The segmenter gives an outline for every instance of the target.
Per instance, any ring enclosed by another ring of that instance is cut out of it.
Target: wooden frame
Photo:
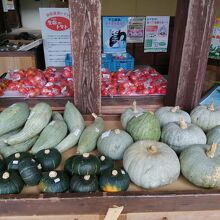
[[[94,193],[77,193],[73,194],[69,193],[61,194],[18,195],[0,196],[0,211],[1,215],[9,216],[36,215],[47,215],[51,214],[55,215],[70,214],[105,214],[108,208],[123,205],[125,208],[123,213],[146,212],[190,211],[211,210],[219,210],[220,190],[206,190],[200,189],[196,191],[175,191],[165,192],[131,191],[120,193],[104,193],[100,192]],[[175,40],[172,47],[172,55],[170,63],[168,94],[167,104],[179,104],[187,109],[193,107],[198,101],[201,90],[201,82],[204,80],[205,68],[207,61],[208,39],[214,19],[214,11],[216,0],[203,1],[193,0],[178,0],[178,5],[176,15],[176,21],[174,33]],[[76,103],[83,113],[89,113],[93,111],[100,112],[100,92],[95,91],[100,87],[100,79],[97,73],[100,66],[100,60],[94,56],[100,53],[100,42],[93,37],[99,32],[100,23],[99,18],[95,17],[91,20],[92,15],[99,15],[100,6],[98,0],[70,0],[71,17],[77,18],[78,24],[77,28],[72,30],[73,41],[77,50],[73,52],[74,60],[74,70],[80,75],[76,75],[76,87],[75,98]],[[84,42],[78,42],[83,35],[82,39],[90,42],[94,40],[95,44],[88,44],[92,47],[88,50]],[[187,41],[193,43],[190,52],[183,49],[188,46]],[[195,28],[197,23],[204,27],[203,30]],[[195,56],[195,50],[199,51],[200,57]],[[123,102],[127,104],[131,100],[125,98]],[[84,20],[86,24],[86,28],[80,28],[83,24]],[[92,70],[88,68],[86,64],[92,64]],[[107,100],[112,107],[114,101]],[[87,80],[86,74],[92,74]],[[198,43],[193,41],[199,37]],[[74,30],[77,32],[74,38]],[[145,99],[139,101],[148,102]],[[88,33],[89,29],[91,32],[90,36]],[[203,38],[199,38],[202,33]],[[158,104],[162,101],[158,99]],[[203,14],[202,18],[200,17],[202,12]],[[89,96],[85,91],[90,93]],[[198,81],[198,85],[194,82]],[[83,64],[82,60],[86,61]]]

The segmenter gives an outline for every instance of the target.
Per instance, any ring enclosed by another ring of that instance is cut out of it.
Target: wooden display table
[[[145,190],[131,183],[127,192],[112,193],[101,192],[91,193],[73,193],[41,194],[37,186],[33,187],[25,187],[20,195],[4,195],[0,196],[0,211],[1,215],[0,219],[38,219],[36,216],[43,216],[39,219],[60,219],[61,217],[67,219],[77,219],[81,220],[88,219],[103,219],[108,209],[117,206],[124,206],[121,219],[142,219],[140,220],[149,219],[187,219],[183,217],[188,215],[190,219],[195,219],[197,216],[200,219],[212,219],[204,217],[215,215],[220,216],[220,211],[216,212],[208,212],[208,211],[220,209],[220,189],[203,189],[195,186],[188,182],[184,177],[180,176],[178,180],[172,184],[153,190]],[[106,129],[122,128],[119,121],[106,121],[105,124]],[[62,169],[66,159],[75,153],[76,146],[63,154],[63,160],[59,168]],[[201,213],[197,211],[206,211],[203,217]],[[116,166],[120,166],[121,162],[117,162]],[[180,218],[174,217],[180,214]],[[26,218],[22,216],[30,216]]]

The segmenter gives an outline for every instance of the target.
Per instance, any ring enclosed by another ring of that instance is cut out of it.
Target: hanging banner
[[[128,24],[127,39],[127,43],[143,43],[144,41],[144,31],[145,21],[145,17],[128,17]]]
[[[102,20],[102,27],[103,32],[102,37],[103,35],[103,52],[106,53],[122,53],[126,52],[127,29],[128,21],[128,17],[103,17]]]
[[[70,25],[69,12],[68,8],[40,8],[40,17],[42,34],[44,50],[45,60],[46,66],[62,67],[65,66],[65,58],[67,54],[71,53],[70,30]]]
[[[146,19],[145,32],[144,51],[145,52],[167,52],[168,42],[169,29],[169,25],[170,17],[168,16],[147,16]]]
[[[220,59],[220,18],[216,18],[213,30],[211,42],[210,47],[209,54],[209,58],[218,59]]]

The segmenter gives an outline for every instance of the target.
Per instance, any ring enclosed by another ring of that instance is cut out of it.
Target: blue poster
[[[103,29],[103,52],[106,53],[125,53],[126,51],[127,28],[128,24],[128,17],[103,17],[102,23]]]

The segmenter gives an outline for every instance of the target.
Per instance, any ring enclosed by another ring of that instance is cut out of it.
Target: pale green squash
[[[137,185],[147,189],[154,188],[169,184],[177,180],[179,176],[180,172],[180,164],[178,158],[176,154],[170,147],[165,144],[160,142],[150,141],[145,140],[143,141],[139,141],[130,146],[125,152],[123,158],[123,165],[125,169],[129,175],[131,180]]]
[[[14,130],[19,128],[24,125],[29,115],[29,109],[27,104],[25,103],[16,103],[3,110],[0,114],[0,136]]]
[[[219,147],[220,145],[220,126],[217,126],[213,128],[207,133],[207,144],[210,145],[214,143],[216,143]]]
[[[93,123],[86,127],[81,136],[80,137],[77,149],[77,151],[79,154],[88,153],[95,149],[96,147],[97,140],[104,130],[104,120],[100,117],[93,113],[92,115],[95,119]]]
[[[174,150],[178,153],[179,153],[186,148],[192,145],[197,144],[206,144],[206,136],[202,129],[197,126],[193,124],[186,123],[184,120],[180,120],[180,122],[173,122],[168,124],[163,127],[161,137],[161,141],[167,144]]]
[[[212,103],[208,106],[198,106],[193,109],[190,114],[192,120],[192,124],[193,123],[200,127],[203,131],[207,132],[213,128],[219,125],[220,125],[220,107],[215,107],[213,103]]]
[[[126,129],[127,125],[127,124],[129,121],[130,120],[135,116],[137,116],[143,113],[144,111],[145,113],[145,110],[141,108],[137,107],[136,101],[133,102],[133,107],[127,109],[122,113],[121,118],[120,117],[121,123],[123,128]]]
[[[159,120],[161,127],[162,127],[167,124],[171,122],[177,122],[181,119],[188,123],[191,123],[191,120],[190,115],[186,112],[180,109],[179,106],[171,107],[165,106],[167,107],[162,107],[156,110],[155,115],[155,117]]]
[[[181,170],[182,174],[191,182],[196,185],[201,187],[208,188],[220,187],[220,150],[219,146],[216,150],[217,144],[212,144],[214,145],[192,145],[194,146],[188,148],[182,152],[180,156]]]
[[[35,105],[31,111],[31,112],[22,130],[16,134],[15,134],[11,136],[7,139],[7,144],[12,145],[18,144],[24,142],[29,139],[39,134],[43,129],[49,122],[52,115],[52,110],[50,106],[46,103],[42,102]]]
[[[99,138],[97,144],[98,151],[104,155],[110,157],[110,158],[115,160],[119,160],[123,158],[123,154],[126,149],[133,143],[133,139],[132,138],[127,132],[117,129],[113,130],[110,130],[103,133]]]

